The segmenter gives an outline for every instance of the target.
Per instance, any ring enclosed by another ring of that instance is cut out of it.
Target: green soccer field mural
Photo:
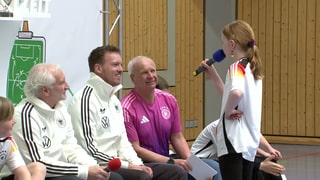
[[[45,52],[45,38],[33,38],[31,39],[19,39],[15,40],[12,50],[10,58],[7,80],[7,86],[6,90],[7,96],[13,103],[15,105],[19,103],[25,96],[23,90],[24,85],[28,74],[31,68],[36,64],[44,62]]]

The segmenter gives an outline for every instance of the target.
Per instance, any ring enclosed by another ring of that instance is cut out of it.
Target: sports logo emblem
[[[103,128],[107,129],[110,125],[109,118],[106,116],[105,116],[101,118],[101,123]]]
[[[42,137],[43,139],[42,143],[43,147],[43,148],[47,149],[51,147],[51,141],[49,137],[45,136]]]
[[[66,127],[66,121],[63,119],[58,119],[56,122],[59,127],[62,128]]]
[[[169,107],[162,107],[160,108],[162,117],[167,120],[168,119],[170,118],[171,114],[169,109],[167,108]]]

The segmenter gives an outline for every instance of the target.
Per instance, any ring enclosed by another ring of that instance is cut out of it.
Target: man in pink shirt
[[[179,169],[184,169],[186,174],[191,169],[191,165],[186,160],[191,154],[187,143],[182,133],[178,103],[174,96],[169,93],[156,89],[158,79],[155,64],[152,59],[144,56],[138,56],[131,60],[128,65],[128,70],[132,81],[135,87],[128,95],[121,99],[121,103],[123,107],[126,129],[128,137],[139,157],[141,157],[144,162],[159,162],[173,164]],[[170,142],[180,159],[174,159],[169,157],[169,144]]]

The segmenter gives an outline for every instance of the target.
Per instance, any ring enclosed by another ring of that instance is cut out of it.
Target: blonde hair
[[[254,76],[255,79],[262,79],[263,77],[262,70],[262,64],[261,59],[259,54],[259,50],[256,44],[255,37],[252,27],[246,22],[241,20],[237,20],[227,25],[223,28],[222,32],[225,37],[229,40],[232,40],[236,42],[240,47],[243,51],[247,52],[247,56],[248,60],[250,63],[250,67]]]
[[[8,99],[4,97],[0,96],[0,121],[6,121],[12,119],[14,114],[14,107],[11,101]]]

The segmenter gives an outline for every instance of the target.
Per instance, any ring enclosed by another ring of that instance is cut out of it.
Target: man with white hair
[[[65,79],[64,74],[59,66],[54,64],[36,64],[30,71],[25,84],[24,89],[26,97],[17,105],[15,114],[16,124],[13,131],[13,135],[20,149],[22,156],[27,163],[34,162],[41,162],[46,166],[47,172],[46,177],[56,180],[70,179],[75,180],[83,179],[94,180],[106,180],[111,179],[120,180],[122,179],[119,174],[113,172],[109,173],[104,170],[104,167],[100,167],[95,160],[84,151],[77,143],[72,126],[70,117],[65,106],[61,101],[66,99],[66,91],[70,88]]]

